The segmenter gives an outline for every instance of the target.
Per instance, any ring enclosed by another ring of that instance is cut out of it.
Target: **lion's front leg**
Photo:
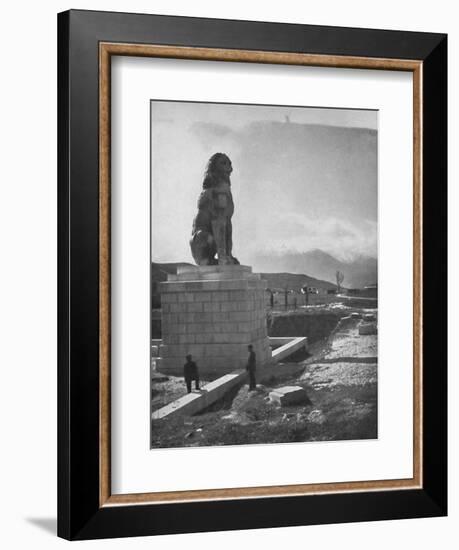
[[[212,232],[215,242],[217,250],[218,261],[218,265],[227,265],[231,263],[231,259],[228,254],[227,245],[227,220],[225,216],[215,218],[211,223],[212,225]]]
[[[235,264],[239,264],[239,261],[232,254],[232,247],[233,243],[232,238],[232,225],[231,218],[228,218],[227,222],[226,237],[226,247],[228,258],[230,259],[230,263]]]
[[[217,262],[214,257],[216,253],[216,248],[213,236],[208,232],[200,230],[193,234],[190,243],[192,255],[197,265],[215,265]]]

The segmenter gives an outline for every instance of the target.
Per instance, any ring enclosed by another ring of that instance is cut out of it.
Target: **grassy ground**
[[[355,318],[342,321],[330,338],[317,343],[311,348],[312,356],[298,358],[304,367],[300,374],[288,379],[270,381],[269,385],[258,385],[256,391],[249,393],[247,385],[237,388],[221,402],[199,415],[154,421],[152,432],[152,447],[178,447],[277,443],[377,438],[377,335],[359,336],[358,327],[361,319]],[[306,390],[309,399],[300,405],[289,407],[280,407],[269,400],[269,392],[277,387],[286,385],[300,385]],[[170,391],[185,394],[183,379],[165,381],[164,391],[169,399]]]
[[[167,375],[168,376],[159,375],[155,375],[152,377],[151,398],[152,411],[156,410],[178,399],[187,393],[186,385],[183,377],[178,377]],[[205,380],[201,380],[200,384],[203,386],[208,382]],[[195,384],[194,380],[192,387],[194,390]]]

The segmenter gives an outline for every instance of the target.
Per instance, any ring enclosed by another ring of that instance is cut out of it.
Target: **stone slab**
[[[244,382],[247,376],[246,370],[237,370],[237,371],[227,374],[206,385],[199,391],[195,391],[157,410],[152,413],[152,420],[158,420],[179,416],[193,415],[207,407],[225,395],[226,392],[235,386]]]
[[[191,274],[195,275],[204,274],[208,274],[231,273],[238,277],[245,273],[252,273],[252,269],[250,266],[238,264],[233,264],[229,265],[209,265],[205,266],[191,265],[177,266],[177,275]]]
[[[181,266],[177,268],[177,274],[168,276],[168,281],[185,281],[208,280],[248,279],[260,279],[260,275],[252,273],[252,269],[250,266],[238,265],[230,265],[222,266],[216,265],[214,266]]]
[[[180,293],[189,291],[194,292],[206,291],[245,290],[254,289],[263,290],[267,290],[267,281],[263,279],[241,279],[203,280],[181,281],[171,279],[171,280],[160,282],[158,286],[161,294],[165,293],[180,292]]]
[[[245,369],[248,357],[247,346],[234,346],[234,353],[228,353],[223,350],[220,355],[202,355],[198,353],[191,353],[194,361],[196,361],[201,378],[212,380],[222,376],[222,374],[233,371],[237,369]],[[156,360],[156,368],[160,373],[182,376],[186,353],[175,355],[169,355],[178,351],[171,347],[167,357],[161,357]],[[265,367],[271,364],[271,351],[268,345],[262,348],[261,346],[255,346],[257,361],[257,372],[261,372]],[[210,353],[207,349],[205,353]]]
[[[272,357],[274,361],[278,362],[283,360],[295,352],[303,348],[307,350],[308,341],[306,337],[300,337],[296,338],[290,338],[288,342],[285,342],[286,338],[280,338],[276,340],[283,340],[283,344],[272,352]],[[270,342],[273,342],[275,339],[270,338]]]
[[[300,386],[283,386],[285,387],[278,388],[271,392],[270,391],[269,397],[271,401],[278,404],[282,406],[288,406],[306,403],[309,401],[306,391]]]

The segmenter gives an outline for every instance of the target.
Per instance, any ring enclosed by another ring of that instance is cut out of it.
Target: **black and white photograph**
[[[264,105],[151,100],[151,448],[173,448],[378,439],[378,111],[310,106]]]
[[[0,539],[5,550],[63,550],[71,540],[96,550],[217,550],[298,548],[451,550],[458,547],[459,501],[457,465],[459,458],[459,294],[459,116],[459,19],[452,1],[406,3],[388,0],[380,8],[365,1],[277,2],[157,0],[153,2],[91,1],[38,3],[27,0],[2,5],[2,178],[1,363],[4,375],[0,402],[2,425]]]

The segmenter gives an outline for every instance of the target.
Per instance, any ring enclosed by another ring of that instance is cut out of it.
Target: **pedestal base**
[[[162,344],[159,350],[160,359],[156,362],[158,371],[176,375],[183,375],[183,367],[186,355],[191,354],[197,364],[201,378],[213,379],[246,366],[248,355],[247,345],[252,344],[256,355],[258,369],[271,361],[271,351],[267,334],[265,294],[267,283],[257,274],[253,274],[248,266],[229,265],[231,266],[204,266],[179,268],[177,275],[168,276],[168,281],[160,284],[162,311]]]

